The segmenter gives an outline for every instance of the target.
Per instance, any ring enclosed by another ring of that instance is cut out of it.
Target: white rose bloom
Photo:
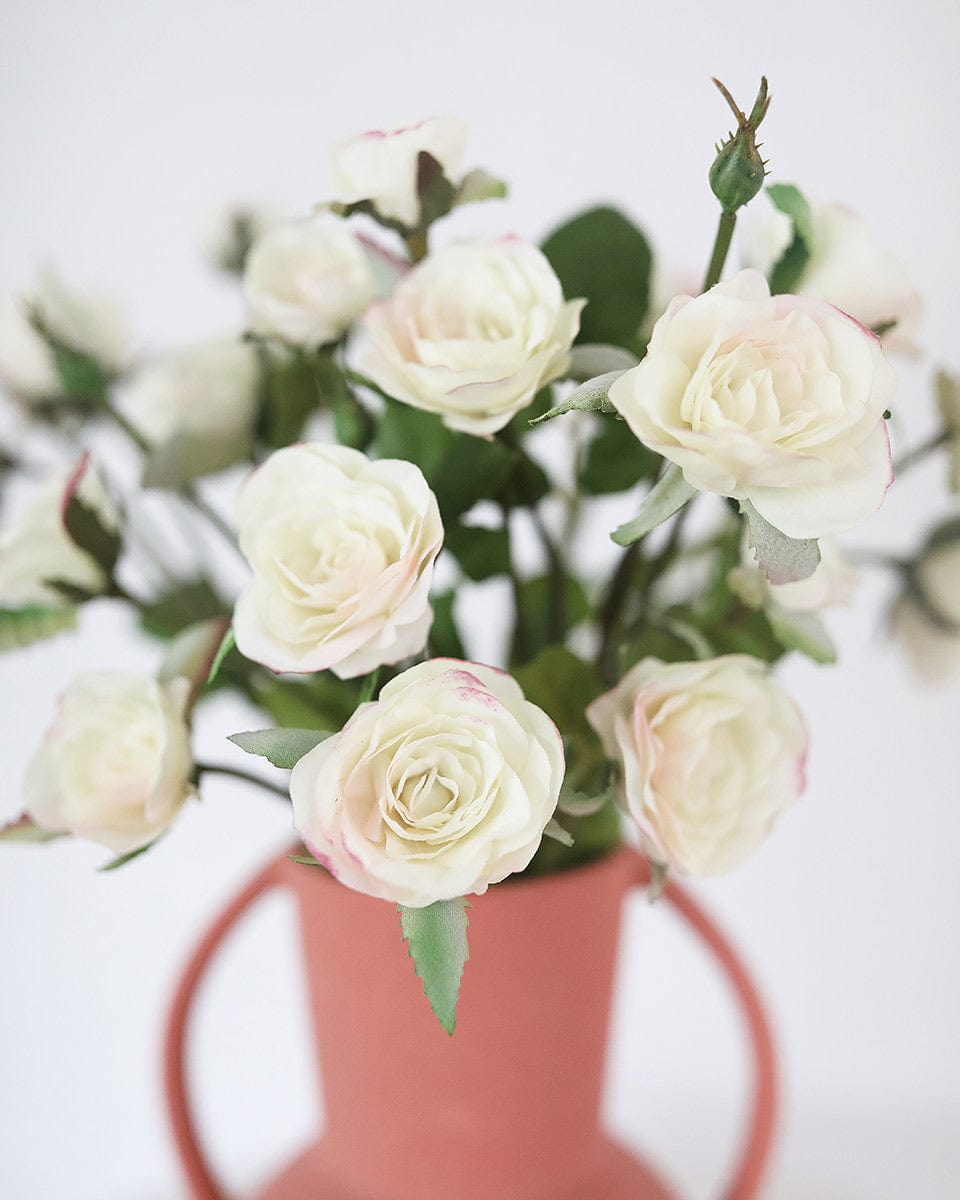
[[[680,466],[687,481],[697,489],[751,502],[763,518],[790,538],[816,538],[852,527],[878,508],[891,479],[890,450],[883,414],[892,400],[895,379],[874,335],[831,305],[802,296],[772,296],[760,272],[745,271],[696,298],[677,296],[655,326],[644,361],[614,382],[608,397],[641,442]]]
[[[420,220],[420,203],[417,190],[418,155],[426,151],[440,164],[447,179],[455,185],[458,181],[467,133],[466,125],[459,119],[451,116],[441,116],[391,131],[371,131],[348,138],[334,145],[331,150],[335,181],[334,199],[345,205],[368,200],[381,216],[410,228],[416,227]]]
[[[0,532],[0,606],[15,608],[30,606],[61,607],[67,603],[59,592],[46,585],[50,581],[58,580],[94,594],[102,592],[108,583],[104,572],[92,557],[76,545],[70,537],[63,522],[64,498],[75,474],[75,468],[68,468],[48,479],[20,519]],[[76,494],[83,503],[96,512],[107,527],[115,530],[119,521],[117,511],[96,468],[89,464],[83,471]]]
[[[416,654],[425,646],[432,619],[428,598],[435,560],[442,544],[443,530],[435,498],[418,467],[402,460],[370,460],[358,450],[310,442],[276,451],[244,484],[237,505],[240,545],[255,575],[237,603],[233,623],[238,647],[244,655],[276,671],[311,672],[330,668],[341,678],[350,678]]]
[[[769,581],[757,562],[756,553],[749,545],[745,531],[741,549],[741,565],[728,572],[728,583],[732,590],[751,607],[758,608],[772,605],[785,612],[794,613],[818,613],[827,608],[850,604],[858,582],[858,574],[843,556],[834,539],[825,538],[819,542],[820,560],[812,575],[803,580],[779,584]]]
[[[138,432],[155,446],[181,434],[215,437],[229,441],[250,433],[256,420],[259,379],[258,356],[253,346],[236,340],[221,340],[172,354],[139,370],[123,393],[120,404],[121,410]]]
[[[292,344],[313,347],[337,341],[375,296],[375,277],[365,250],[344,221],[328,214],[306,220],[288,222],[272,227],[257,240],[247,256],[244,274],[244,288],[256,332],[279,337]]]
[[[29,764],[24,784],[26,811],[39,826],[54,832],[68,832],[101,844],[120,855],[150,843],[169,826],[185,799],[194,791],[190,779],[193,767],[184,705],[189,686],[186,680],[176,680],[165,686],[149,678],[118,672],[90,672],[76,677],[61,697],[56,718]]]
[[[414,907],[483,891],[529,864],[554,813],[564,773],[563,745],[555,725],[541,709],[525,700],[519,685],[509,676],[488,666],[443,659],[420,663],[387,683],[378,700],[361,706],[340,732],[320,744],[297,763],[289,779],[296,828],[310,850],[342,883],[358,891]]]
[[[764,663],[747,655],[731,655],[701,662],[669,664],[646,658],[633,667],[615,688],[588,706],[587,718],[600,735],[608,755],[621,765],[621,803],[638,824],[645,850],[652,859],[686,873],[704,876],[725,872],[743,861],[766,837],[781,811],[796,800],[803,790],[807,737],[804,721],[795,704],[770,677]]]
[[[564,301],[561,284],[541,251],[517,238],[509,238],[454,245],[426,258],[403,279],[390,299],[370,307],[362,324],[368,338],[361,369],[390,395],[410,405],[441,415],[450,428],[488,436],[506,425],[516,413],[527,406],[541,387],[562,375],[570,363],[570,347],[578,331],[583,299]]]
[[[861,215],[837,203],[816,203],[808,199],[812,232],[811,254],[794,291],[835,305],[873,330],[895,323],[895,327],[883,336],[885,346],[903,351],[914,351],[923,304],[901,262],[877,238]],[[776,207],[767,192],[747,213],[743,250],[745,263],[769,275],[794,239],[793,222]]]
[[[16,301],[7,301],[0,309],[0,381],[18,398],[29,401],[58,399],[65,394],[52,351],[30,320],[29,309],[34,308],[52,336],[71,349],[95,359],[107,375],[120,374],[132,359],[133,342],[127,321],[115,299],[99,293],[83,293],[70,290],[53,271],[46,271],[40,277],[33,293]]]

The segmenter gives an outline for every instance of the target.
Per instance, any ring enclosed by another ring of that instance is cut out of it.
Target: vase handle
[[[770,1026],[759,994],[743,962],[718,927],[686,890],[671,879],[667,882],[663,892],[664,898],[695,931],[713,953],[734,991],[741,1007],[753,1052],[753,1095],[748,1131],[733,1174],[722,1195],[722,1200],[755,1200],[772,1147],[778,1102],[777,1067]],[[636,885],[643,886],[650,882],[650,865],[638,852]]]
[[[210,962],[226,935],[243,914],[264,892],[283,884],[282,867],[286,860],[282,857],[271,862],[244,887],[209,927],[190,959],[179,981],[169,1013],[164,1044],[164,1089],[175,1142],[194,1200],[227,1200],[226,1194],[218,1184],[202,1150],[195,1126],[186,1079],[186,1035],[195,994]]]

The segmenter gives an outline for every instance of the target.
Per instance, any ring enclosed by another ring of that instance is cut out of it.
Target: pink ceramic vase
[[[471,899],[468,961],[462,987],[455,1035],[449,1038],[432,1015],[399,934],[396,906],[348,891],[323,872],[278,858],[251,881],[210,928],[185,970],[170,1015],[166,1048],[166,1093],[177,1145],[195,1200],[223,1200],[224,1193],[213,1177],[197,1139],[188,1103],[184,1062],[186,1026],[195,988],[224,935],[248,906],[269,887],[286,886],[296,895],[326,1114],[322,1135],[256,1200],[676,1200],[652,1171],[605,1136],[598,1122],[621,908],[627,891],[648,881],[648,866],[633,850],[623,848],[591,865],[539,878],[507,882]],[[755,1197],[770,1145],[775,1107],[775,1072],[768,1027],[754,987],[724,938],[684,891],[671,882],[664,894],[713,949],[742,1003],[755,1054],[755,1086],[750,1128],[733,1179],[721,1194],[728,1200]]]

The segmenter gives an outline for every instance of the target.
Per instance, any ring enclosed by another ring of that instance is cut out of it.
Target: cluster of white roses
[[[318,861],[350,887],[415,908],[477,892],[528,866],[555,821],[564,781],[564,742],[552,719],[510,676],[483,664],[428,657],[433,574],[445,537],[437,497],[416,464],[314,440],[275,449],[244,481],[236,509],[240,548],[252,573],[233,611],[232,632],[242,656],[278,674],[329,671],[344,681],[407,663],[337,731],[300,757],[289,780],[296,828]],[[253,439],[261,403],[263,355],[313,352],[349,341],[349,361],[368,390],[439,417],[450,430],[490,440],[553,381],[568,379],[584,298],[569,297],[544,253],[514,236],[451,245],[407,263],[357,232],[351,213],[363,211],[414,246],[425,240],[424,161],[438,169],[451,204],[482,185],[460,174],[463,125],[444,118],[347,141],[336,148],[337,204],[303,221],[263,223],[241,257],[252,339],[201,346],[134,371],[121,392],[120,414],[146,446],[185,446],[207,438],[233,448]],[[765,276],[750,268],[696,296],[676,296],[654,326],[644,356],[602,394],[642,444],[680,470],[686,489],[729,497],[781,546],[818,540],[851,528],[877,509],[893,476],[885,418],[895,381],[872,326],[900,318],[913,299],[905,285],[896,312],[851,295],[852,315],[835,307],[833,244],[852,254],[848,217],[826,209],[816,219],[817,247],[802,294],[771,295]],[[758,658],[731,653],[672,664],[645,656],[585,713],[617,775],[620,800],[652,860],[704,876],[731,868],[752,851],[803,788],[807,740],[802,716]],[[126,855],[148,845],[165,829],[196,785],[189,738],[190,677],[167,674],[161,683],[108,672],[81,677],[69,687],[26,779],[26,815],[43,834],[76,833]],[[0,601],[10,609],[65,604],[61,583],[97,595],[110,579],[63,523],[64,479],[56,479],[19,524],[0,534]],[[60,393],[50,336],[116,374],[129,367],[129,355],[105,335],[98,307],[77,308],[59,293],[38,299],[41,324],[21,312],[0,325],[0,374],[19,398],[51,400]],[[772,622],[847,598],[851,575],[828,539],[804,569],[778,577],[753,537],[729,585],[751,608],[767,610]],[[91,469],[78,498],[114,530],[119,514]],[[949,608],[952,596],[931,559],[926,584],[939,609]],[[768,246],[770,267],[790,242],[780,227]],[[955,576],[956,543],[940,555]],[[211,464],[237,461],[234,449]]]

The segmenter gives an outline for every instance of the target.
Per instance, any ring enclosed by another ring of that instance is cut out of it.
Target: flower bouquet
[[[836,655],[821,613],[848,598],[857,576],[837,540],[877,510],[893,477],[888,426],[896,395],[888,353],[915,353],[919,301],[902,269],[857,215],[785,183],[768,183],[756,136],[770,103],[765,80],[749,114],[719,85],[736,121],[708,170],[720,220],[702,287],[670,288],[644,234],[621,211],[599,206],[562,224],[538,247],[514,235],[460,242],[444,239],[443,220],[455,207],[504,198],[506,185],[482,170],[463,171],[465,128],[453,117],[351,138],[333,148],[334,195],[302,220],[280,221],[254,208],[233,211],[217,232],[216,262],[241,280],[250,320],[236,336],[141,362],[114,303],[73,291],[51,274],[0,318],[0,374],[22,431],[2,449],[4,474],[43,475],[28,508],[0,531],[0,649],[11,651],[72,629],[87,603],[132,605],[143,629],[163,642],[154,679],[106,669],[68,682],[24,781],[24,814],[2,829],[6,841],[90,838],[111,852],[105,871],[128,865],[167,835],[211,771],[245,776],[243,766],[198,762],[191,748],[191,714],[213,693],[232,688],[264,712],[264,728],[234,733],[235,745],[290,775],[281,783],[249,776],[291,798],[299,872],[319,872],[398,909],[397,928],[438,1022],[452,1035],[468,951],[469,899],[516,876],[541,877],[598,862],[629,840],[646,856],[654,896],[671,874],[706,876],[729,870],[754,851],[803,789],[808,740],[802,714],[771,673],[787,652],[832,664]],[[960,647],[960,527],[943,521],[911,560],[873,558],[899,580],[894,619],[914,646]],[[147,493],[186,507],[244,561],[244,584],[231,591],[219,566],[179,576],[166,551],[166,525],[148,518]],[[930,442],[898,453],[898,470],[937,450],[949,455],[951,490],[960,488],[960,382],[941,372],[936,383],[943,430]],[[136,484],[97,450],[106,426],[120,431],[139,461]],[[602,498],[619,495],[631,512],[624,524],[598,532]],[[473,662],[478,622],[501,638],[496,662]],[[584,566],[583,546],[611,537],[603,570]],[[747,205],[737,252],[745,269],[724,271],[738,219]]]

